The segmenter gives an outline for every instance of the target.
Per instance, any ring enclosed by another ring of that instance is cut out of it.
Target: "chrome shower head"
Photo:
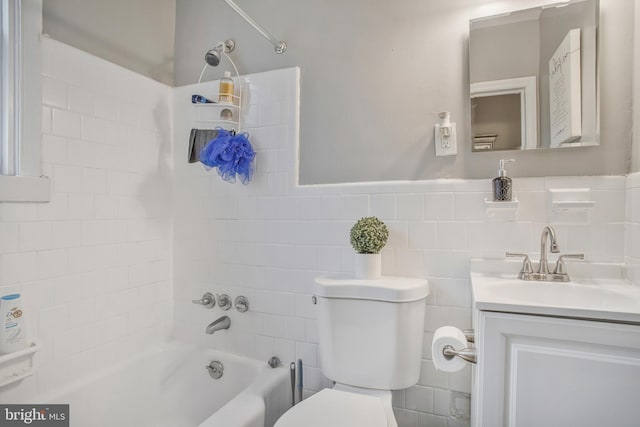
[[[205,55],[205,61],[209,66],[215,67],[219,65],[221,58],[222,52],[229,53],[233,51],[235,47],[234,40],[229,39],[222,42],[218,42],[214,48],[209,50]]]
[[[215,48],[210,50],[205,54],[205,62],[209,65],[213,67],[215,67],[219,65],[220,61],[220,52],[216,49]]]

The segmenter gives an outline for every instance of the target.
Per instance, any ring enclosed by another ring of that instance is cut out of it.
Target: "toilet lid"
[[[380,399],[376,397],[330,389],[324,389],[290,409],[276,422],[274,427],[388,427],[386,414]]]

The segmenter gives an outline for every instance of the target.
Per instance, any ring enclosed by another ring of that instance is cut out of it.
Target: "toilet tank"
[[[360,387],[385,390],[407,388],[417,383],[420,372],[424,331],[425,299],[429,293],[428,281],[424,279],[401,277],[385,277],[375,280],[363,280],[342,276],[316,277],[315,291],[317,310],[319,349],[321,368],[326,377],[339,383]]]

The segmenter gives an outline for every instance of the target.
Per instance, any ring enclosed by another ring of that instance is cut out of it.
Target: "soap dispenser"
[[[510,162],[515,162],[515,159],[501,159],[499,163],[499,167],[498,176],[492,180],[493,193],[493,197],[494,201],[498,202],[503,201],[512,201],[512,179],[506,175],[505,163]]]

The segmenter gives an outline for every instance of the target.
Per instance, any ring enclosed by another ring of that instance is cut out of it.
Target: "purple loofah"
[[[247,133],[238,134],[225,130],[221,128],[217,128],[218,134],[216,138],[209,141],[199,154],[200,160],[208,169],[213,168],[217,168],[218,172],[224,180],[229,182],[234,183],[236,179],[236,173],[240,178],[241,182],[246,185],[251,180],[254,170],[253,162],[255,158],[255,153],[249,141]]]

